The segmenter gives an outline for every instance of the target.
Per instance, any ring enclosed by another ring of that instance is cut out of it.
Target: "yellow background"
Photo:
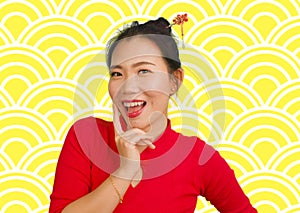
[[[0,119],[0,213],[47,212],[57,159],[67,131],[74,121],[73,97],[76,89],[78,77],[84,68],[99,52],[103,51],[106,43],[115,30],[134,20],[142,21],[163,16],[170,21],[179,13],[188,12],[189,22],[185,24],[185,42],[195,46],[212,65],[216,72],[223,89],[226,106],[226,119],[223,133],[224,137],[216,147],[232,166],[243,189],[259,212],[268,213],[276,212],[293,213],[300,212],[300,43],[300,0],[261,0],[257,1],[243,0],[158,1],[154,0],[103,1],[65,0],[9,0],[0,2]],[[111,115],[109,97],[103,92],[95,101],[95,115],[110,119]],[[217,212],[204,198],[199,198],[196,212]],[[180,35],[179,27],[174,25],[173,29]],[[197,85],[188,84],[191,89]],[[208,130],[203,130],[204,138]]]

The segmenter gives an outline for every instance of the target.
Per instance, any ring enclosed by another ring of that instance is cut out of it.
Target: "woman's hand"
[[[147,134],[143,131],[137,128],[133,128],[128,130],[124,132],[121,127],[119,116],[119,112],[115,104],[113,107],[114,111],[113,120],[115,131],[115,138],[116,144],[120,157],[120,168],[114,174],[122,178],[133,179],[136,174],[141,170],[140,163],[140,154],[144,149],[148,147],[153,149],[156,147],[152,143],[153,137]]]

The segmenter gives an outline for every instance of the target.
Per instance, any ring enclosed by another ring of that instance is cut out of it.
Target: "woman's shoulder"
[[[203,139],[200,138],[200,137],[193,135],[189,135],[179,132],[172,130],[177,136],[177,140],[179,140],[185,143],[193,144],[194,149],[199,150],[201,150],[207,147],[209,147],[211,149],[215,149],[212,146]]]
[[[185,135],[181,133],[177,133],[178,135],[179,140],[182,141],[183,144],[185,144],[184,147],[191,147],[189,148],[190,152],[190,155],[197,158],[198,160],[199,165],[203,165],[207,163],[212,157],[218,156],[218,152],[214,147],[214,146],[197,136],[191,136]]]
[[[105,141],[112,136],[113,136],[114,132],[113,123],[110,121],[105,120],[97,117],[90,116],[88,117],[82,118],[78,120],[72,125],[71,130],[75,132],[77,138],[82,138],[80,139],[89,138],[91,141],[93,138],[93,141],[100,137],[104,139]]]

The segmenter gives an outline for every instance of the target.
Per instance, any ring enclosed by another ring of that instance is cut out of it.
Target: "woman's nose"
[[[125,94],[135,94],[140,92],[140,87],[139,82],[137,76],[132,76],[128,78],[123,82],[123,83],[121,87],[121,91]]]

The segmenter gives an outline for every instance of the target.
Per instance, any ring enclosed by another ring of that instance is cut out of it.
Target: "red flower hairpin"
[[[188,20],[187,13],[181,15],[179,14],[173,19],[173,23],[169,26],[178,25],[182,26],[181,27],[181,33],[183,45],[184,48],[184,37],[183,26],[184,22],[187,22]]]

